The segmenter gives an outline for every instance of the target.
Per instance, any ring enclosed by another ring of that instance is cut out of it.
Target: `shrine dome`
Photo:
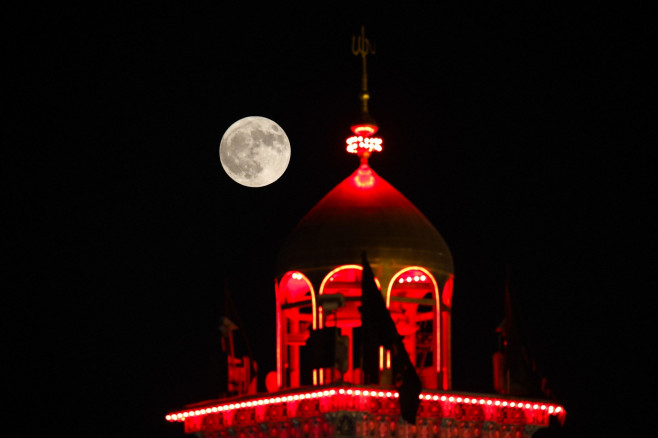
[[[389,183],[371,169],[365,161],[361,166],[351,175],[336,186],[305,215],[286,240],[277,257],[275,268],[277,278],[289,271],[301,271],[312,279],[325,274],[337,266],[349,264],[361,264],[361,252],[365,251],[374,271],[381,279],[388,278],[405,266],[423,266],[439,276],[451,276],[454,272],[452,255],[443,238],[427,218],[403,195]]]
[[[300,273],[317,286],[337,269],[349,266],[361,266],[364,252],[376,278],[384,285],[389,285],[395,276],[409,269],[425,270],[442,283],[453,277],[454,271],[451,253],[444,240],[428,219],[403,195],[368,166],[368,159],[372,153],[382,151],[382,139],[372,136],[378,132],[378,125],[368,112],[369,93],[367,87],[366,56],[375,52],[366,38],[362,27],[362,34],[356,46],[353,38],[353,54],[362,56],[361,116],[350,128],[354,135],[346,139],[348,153],[356,154],[360,159],[360,166],[348,177],[336,186],[307,213],[293,230],[281,248],[275,263],[275,274],[277,281],[290,272]],[[446,305],[451,300],[447,296]]]

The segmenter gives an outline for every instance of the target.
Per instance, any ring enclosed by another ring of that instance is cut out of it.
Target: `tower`
[[[358,167],[318,202],[297,224],[278,253],[275,263],[276,327],[276,371],[268,381],[267,394],[244,395],[199,403],[168,415],[169,422],[184,422],[186,432],[208,437],[235,435],[320,437],[339,436],[494,436],[502,434],[530,436],[538,428],[547,426],[550,415],[564,419],[564,408],[543,400],[523,399],[508,395],[467,394],[453,391],[451,377],[451,324],[454,271],[452,255],[445,241],[430,221],[401,193],[371,168],[368,160],[372,154],[383,150],[383,140],[375,136],[379,127],[368,110],[367,59],[373,49],[362,27],[360,36],[352,39],[352,53],[362,58],[361,114],[350,127],[352,135],[346,140],[346,151],[358,155]],[[408,406],[395,374],[395,357],[407,356],[420,387],[412,417],[402,415]],[[362,331],[374,320],[391,322],[380,326],[398,343],[364,338]],[[383,313],[368,313],[380,301]],[[375,363],[374,374],[367,364]]]

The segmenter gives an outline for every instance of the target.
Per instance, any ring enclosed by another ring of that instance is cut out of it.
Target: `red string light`
[[[272,397],[265,397],[228,403],[176,412],[166,415],[166,420],[170,422],[184,422],[186,418],[195,417],[221,412],[226,412],[257,407],[294,402],[311,399],[323,399],[339,395],[343,397],[351,397],[400,398],[397,391],[360,388],[333,388],[309,392],[303,392]],[[447,396],[434,393],[420,393],[419,400],[427,402],[442,402],[440,403],[483,405],[501,407],[521,408],[525,411],[547,411],[549,415],[563,415],[564,410],[563,406],[547,403],[530,402],[520,400],[514,401],[488,397]]]

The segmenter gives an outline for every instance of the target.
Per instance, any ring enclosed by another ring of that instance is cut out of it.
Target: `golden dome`
[[[288,271],[302,271],[314,282],[336,267],[347,264],[361,264],[361,253],[365,251],[376,275],[382,280],[390,279],[394,273],[407,266],[422,266],[440,276],[451,276],[454,271],[451,253],[443,238],[431,223],[409,200],[390,184],[363,163],[355,172],[335,187],[307,213],[294,229],[280,250],[275,265],[275,274],[278,279]]]

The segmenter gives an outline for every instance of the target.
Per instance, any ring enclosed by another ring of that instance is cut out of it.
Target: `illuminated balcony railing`
[[[337,385],[313,390],[306,388],[267,394],[236,397],[228,399],[203,402],[166,415],[167,422],[185,422],[185,432],[218,431],[227,428],[247,428],[255,426],[267,427],[270,423],[276,428],[288,422],[291,428],[304,423],[322,423],[328,428],[334,427],[326,421],[341,413],[349,412],[370,415],[372,420],[390,422],[399,417],[399,393],[392,389],[376,387]],[[440,391],[423,391],[419,396],[421,402],[418,410],[417,425],[445,419],[455,422],[466,421],[476,424],[494,424],[521,427],[547,427],[550,416],[554,416],[562,423],[566,414],[563,406],[545,401],[498,396]],[[322,436],[333,436],[332,430],[325,430]]]

